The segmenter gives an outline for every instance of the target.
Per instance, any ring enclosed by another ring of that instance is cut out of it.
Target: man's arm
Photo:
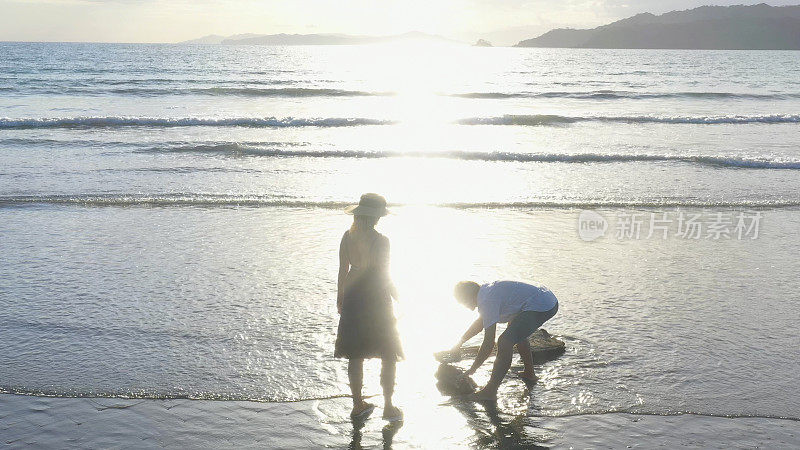
[[[493,349],[495,344],[496,324],[494,324],[484,330],[484,338],[475,360],[471,367],[466,372],[467,375],[473,375],[479,366],[480,367],[490,355]]]
[[[453,347],[452,351],[456,351],[460,350],[461,346],[466,342],[479,333],[483,328],[482,324],[482,320],[480,317],[475,321],[474,321],[463,335],[457,344]]]

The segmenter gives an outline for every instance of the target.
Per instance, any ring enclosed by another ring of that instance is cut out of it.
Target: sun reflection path
[[[581,364],[559,360],[536,368],[541,381],[530,390],[515,376],[509,375],[501,386],[494,414],[482,405],[443,395],[436,387],[435,373],[438,365],[432,353],[451,347],[476,315],[456,303],[451,292],[454,283],[465,278],[483,282],[498,279],[535,279],[548,284],[554,274],[568,277],[574,270],[553,268],[552,258],[541,246],[559,246],[559,239],[575,239],[575,235],[561,236],[564,230],[572,231],[574,215],[565,213],[554,220],[542,220],[553,213],[547,212],[493,211],[491,215],[472,209],[441,208],[421,205],[393,207],[394,214],[380,221],[379,230],[391,239],[393,277],[400,291],[400,300],[394,306],[407,359],[399,364],[395,400],[405,413],[405,424],[392,438],[397,446],[418,446],[424,448],[457,448],[546,441],[549,432],[536,424],[539,417],[594,408],[598,401],[608,403],[586,379]],[[379,419],[380,406],[375,416],[359,432],[362,445],[379,444],[385,423]],[[365,368],[365,393],[377,395],[371,400],[379,406],[382,402],[378,385],[380,361],[370,361]],[[491,357],[472,378],[480,385],[487,383],[493,361]],[[345,418],[335,424],[340,433],[350,434],[352,426]],[[585,343],[571,339],[568,345],[581,347],[581,354],[587,354]],[[338,414],[347,415],[349,404],[343,399]],[[567,280],[556,278],[553,286],[568,286]],[[557,317],[552,325],[557,335],[562,318]],[[519,358],[515,356],[511,370],[520,368]],[[594,358],[589,358],[584,364],[598,364]],[[569,403],[574,395],[578,405]],[[479,335],[471,344],[481,340]]]
[[[382,230],[392,239],[392,270],[394,279],[400,290],[400,299],[395,308],[399,321],[398,325],[407,357],[398,367],[398,379],[396,401],[404,409],[407,419],[402,432],[403,436],[411,436],[424,447],[439,447],[448,442],[457,447],[474,438],[474,429],[468,424],[464,412],[447,404],[453,401],[436,390],[434,374],[438,365],[433,356],[434,352],[451,347],[475,317],[475,313],[464,309],[455,302],[451,291],[455,282],[464,279],[488,280],[498,276],[497,268],[485,262],[501,263],[508,248],[492,239],[487,223],[476,214],[456,214],[438,207],[401,207],[396,214],[381,224]],[[524,388],[514,385],[519,394],[503,407],[524,414],[527,404]],[[476,376],[476,382],[486,383],[491,366],[491,359]],[[474,239],[485,235],[487,239]]]
[[[466,46],[425,40],[370,46],[365,48],[355,57],[343,62],[352,66],[350,70],[363,76],[364,85],[357,86],[379,92],[390,92],[394,94],[388,102],[373,103],[372,110],[361,111],[369,117],[383,117],[397,122],[400,131],[397,135],[415,142],[423,142],[434,148],[447,148],[435,145],[448,138],[442,131],[445,125],[450,124],[461,118],[465,105],[470,102],[448,96],[454,94],[463,94],[463,90],[480,90],[482,84],[499,76],[496,65],[468,53],[474,50]]]

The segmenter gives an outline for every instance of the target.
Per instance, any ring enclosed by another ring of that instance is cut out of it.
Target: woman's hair
[[[362,231],[374,229],[377,223],[378,223],[379,217],[370,216],[362,215],[355,215],[350,231],[354,232],[360,230]]]

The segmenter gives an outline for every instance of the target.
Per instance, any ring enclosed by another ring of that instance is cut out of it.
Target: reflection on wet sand
[[[453,407],[464,416],[468,425],[474,432],[475,436],[473,441],[469,443],[471,447],[484,448],[502,448],[506,449],[527,448],[539,449],[548,447],[541,446],[547,439],[528,435],[526,423],[527,418],[526,414],[513,415],[502,417],[498,410],[496,403],[489,402],[477,403],[460,401],[453,403]]]
[[[403,421],[397,421],[395,422],[390,422],[382,428],[383,448],[386,449],[392,448],[394,438],[397,433],[403,426]],[[366,420],[353,420],[353,426],[352,439],[347,449],[357,450],[362,449],[363,430]]]
[[[526,413],[510,414],[500,411],[496,403],[487,402],[479,403],[454,398],[440,407],[455,409],[464,419],[464,433],[458,446],[471,448],[536,449],[549,448],[544,445],[548,442],[549,438],[545,433],[537,433],[533,428]],[[353,421],[351,441],[348,448],[354,450],[365,448],[373,448],[381,443],[376,442],[376,435],[371,438],[365,436],[371,434],[365,420]],[[381,430],[383,449],[393,448],[396,434],[403,428],[404,422],[393,422],[385,425]],[[402,447],[409,443],[406,439],[401,439]],[[523,395],[527,397],[529,393],[526,389]],[[445,430],[440,431],[446,434]]]

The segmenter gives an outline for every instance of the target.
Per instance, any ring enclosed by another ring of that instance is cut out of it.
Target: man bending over
[[[554,294],[546,287],[513,281],[497,281],[483,285],[470,281],[461,281],[455,287],[454,294],[459,303],[471,310],[478,309],[480,317],[469,327],[452,351],[458,352],[463,344],[484,329],[484,338],[475,360],[466,373],[471,376],[490,355],[493,348],[497,323],[511,322],[500,336],[497,343],[497,352],[490,380],[484,388],[472,395],[475,400],[491,400],[496,398],[498,388],[510,367],[515,344],[524,364],[524,371],[520,375],[523,379],[535,381],[533,359],[528,339],[542,324],[554,316],[558,309],[558,301]]]

